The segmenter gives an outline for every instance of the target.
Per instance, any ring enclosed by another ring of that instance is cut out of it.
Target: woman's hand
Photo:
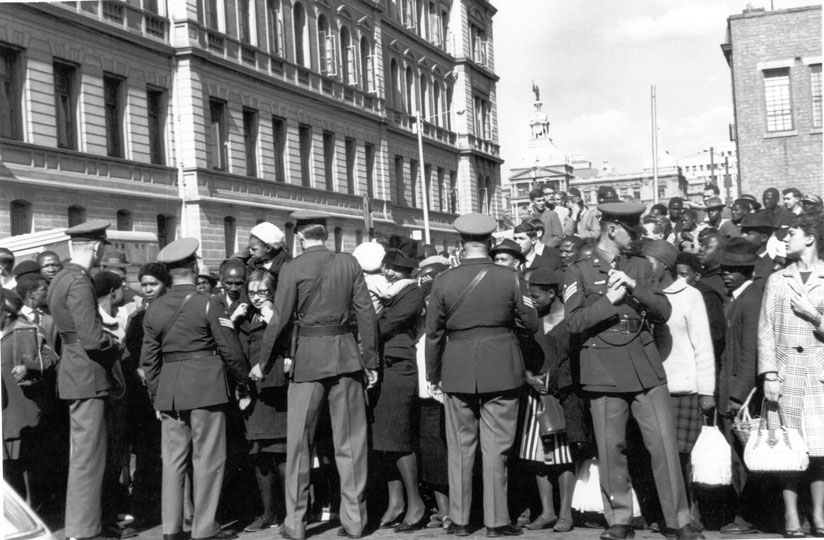
[[[25,378],[27,374],[27,368],[23,365],[17,365],[12,368],[11,372],[15,380],[18,384],[22,382]]]
[[[790,300],[790,305],[795,315],[811,323],[817,320],[820,320],[821,315],[806,295],[802,295],[794,292]]]
[[[249,307],[247,303],[241,303],[235,310],[230,317],[230,319],[233,323],[239,318],[245,316]]]
[[[764,380],[764,395],[765,399],[769,401],[776,402],[779,400],[780,394],[781,381],[776,379],[777,380]]]
[[[256,363],[252,368],[249,373],[249,377],[252,381],[257,382],[261,381],[263,378],[262,369],[260,363]]]

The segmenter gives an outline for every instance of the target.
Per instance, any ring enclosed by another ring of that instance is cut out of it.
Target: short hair
[[[531,202],[535,200],[543,197],[543,192],[541,188],[535,188],[529,192],[529,196]]]
[[[14,254],[9,249],[0,247],[0,266],[5,267],[10,271],[13,266],[14,266],[15,258]]]
[[[704,190],[712,190],[715,195],[720,195],[720,190],[717,184],[711,183],[706,183],[704,187]]]
[[[546,189],[552,190],[553,194],[554,193],[557,191],[552,185],[546,184],[541,186],[542,194],[543,192],[543,190],[548,190]]]
[[[247,266],[242,260],[234,258],[229,258],[222,262],[219,268],[219,275],[221,279],[224,277],[225,273],[232,269],[240,270],[241,274],[245,280],[246,276]]]
[[[25,298],[27,294],[35,290],[47,281],[38,273],[36,274],[25,274],[18,277],[17,280],[15,290],[21,298]]]
[[[669,215],[668,214],[668,210],[667,206],[661,203],[660,203],[653,205],[650,210],[650,214],[653,210],[658,210],[659,214],[665,216]]]
[[[569,196],[579,197],[580,199],[581,195],[581,194],[580,190],[574,187],[570,188],[569,188],[567,192]]]
[[[514,228],[513,233],[516,234],[525,233],[531,238],[535,238],[537,235],[537,231],[535,227],[529,221],[525,221],[519,225]]]
[[[40,253],[39,253],[36,260],[38,264],[38,265],[42,265],[42,261],[47,257],[52,256],[58,260],[59,263],[60,259],[58,255],[58,254],[53,251],[44,251]]]
[[[326,241],[328,238],[328,232],[325,225],[318,223],[309,223],[298,228],[296,232],[301,234],[306,240],[315,240]]]
[[[250,283],[262,283],[274,294],[277,283],[274,275],[266,269],[259,269],[251,272],[246,280],[247,290]]]
[[[649,220],[645,219],[645,223],[654,223],[653,231],[655,234],[659,234],[665,238],[669,236],[672,231],[672,223],[664,216],[648,216]]]
[[[575,251],[579,251],[583,247],[585,243],[584,239],[580,237],[572,235],[568,235],[563,237],[559,245],[569,241],[572,245]]]
[[[824,253],[824,220],[819,212],[811,214],[803,214],[794,218],[790,226],[792,228],[798,228],[806,235],[814,237],[819,257],[821,258]]]
[[[698,274],[701,275],[702,265],[698,256],[693,253],[685,252],[679,252],[676,258],[676,265],[684,265],[689,267]]]
[[[697,211],[691,208],[688,208],[683,210],[682,216],[686,216],[689,217],[693,219],[697,219]]]
[[[141,281],[144,276],[148,275],[153,277],[168,287],[171,283],[171,279],[168,270],[164,264],[156,262],[150,262],[141,266],[137,274],[138,281]]]
[[[539,217],[533,217],[535,218],[530,218],[524,221],[530,225],[536,230],[536,234],[545,232],[545,226],[543,222]]]
[[[802,194],[800,190],[799,189],[794,187],[790,187],[783,190],[782,193],[784,195],[791,194],[796,198],[800,199],[802,198]]]
[[[714,238],[718,243],[718,247],[722,249],[725,247],[728,242],[727,238],[718,232],[716,231],[704,235],[699,239],[699,243],[703,243],[708,240]]]
[[[123,279],[116,273],[108,271],[99,271],[92,279],[95,297],[99,298],[104,296],[123,286]]]

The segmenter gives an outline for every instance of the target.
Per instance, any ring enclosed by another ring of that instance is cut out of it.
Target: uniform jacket
[[[120,348],[115,338],[104,330],[99,314],[91,280],[86,269],[76,264],[68,263],[53,279],[48,291],[48,305],[57,330],[62,336],[61,360],[58,366],[57,382],[59,398],[68,400],[94,398],[108,395],[110,384],[109,370],[119,356]],[[65,339],[67,334],[72,338]]]
[[[197,292],[194,284],[176,284],[164,295],[154,300],[147,310],[144,319],[144,335],[140,363],[145,372],[148,390],[156,410],[164,411],[179,410],[189,410],[227,403],[229,395],[228,390],[227,371],[236,382],[246,383],[249,367],[232,324],[228,319],[225,306],[219,297]],[[164,361],[164,357],[172,353],[200,353],[204,356],[178,361]],[[172,318],[182,302],[192,291],[194,294],[173,323]]]
[[[612,268],[600,249],[596,249],[589,258],[579,259],[567,269],[565,280],[565,318],[571,334],[581,341],[580,364],[581,383],[584,390],[596,392],[636,392],[666,383],[664,368],[653,338],[645,325],[640,331],[628,334],[607,331],[622,319],[639,320],[643,316],[649,323],[664,323],[671,315],[671,306],[663,292],[651,290],[652,268],[648,261],[642,257],[621,255],[615,257],[615,266],[636,281],[636,288],[616,305],[612,305],[605,295],[607,288],[608,272]]]
[[[309,310],[303,316],[301,327],[316,326],[348,325],[357,327],[361,345],[361,352],[352,332],[337,335],[319,336],[302,336],[298,340],[293,369],[293,380],[297,382],[314,381],[329,377],[358,372],[365,368],[374,369],[378,367],[376,315],[365,282],[361,268],[356,259],[349,254],[330,252],[325,246],[313,246],[282,267],[274,302],[274,314],[265,332],[258,360],[265,365],[277,340],[287,327],[296,312],[301,311],[314,285],[324,268],[331,265]]]
[[[488,257],[465,259],[460,266],[440,274],[434,281],[427,310],[426,329],[426,353],[427,379],[432,383],[440,383],[443,390],[450,393],[479,393],[498,392],[518,388],[524,384],[524,364],[515,331],[516,323],[526,332],[534,334],[538,327],[537,314],[521,284],[518,273],[511,269],[494,265]],[[447,312],[482,268],[487,268],[487,274],[473,292],[468,295],[461,306],[447,318]],[[469,334],[450,336],[454,331],[478,330]],[[501,328],[510,333],[493,333]]]
[[[399,358],[416,359],[416,347],[419,324],[424,305],[424,295],[418,284],[410,284],[393,297],[387,300],[378,319],[378,325],[383,355]]]
[[[723,412],[727,411],[730,398],[739,403],[743,403],[751,389],[755,386],[758,352],[758,317],[762,301],[762,288],[756,283],[752,283],[735,299],[730,302],[725,309],[726,328],[725,346],[721,363],[721,374],[719,380],[719,411]]]

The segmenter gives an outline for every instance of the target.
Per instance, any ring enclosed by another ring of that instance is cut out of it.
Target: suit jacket
[[[726,325],[725,344],[721,365],[721,376],[719,380],[719,411],[724,412],[728,410],[730,398],[739,403],[743,403],[756,382],[758,350],[758,321],[762,300],[762,290],[757,283],[751,283],[739,296],[728,304],[725,310]]]
[[[559,215],[553,210],[546,208],[539,217],[544,225],[544,234],[541,239],[543,243],[549,247],[557,248],[560,243],[564,235],[564,229]]]
[[[66,400],[95,398],[106,396],[110,387],[110,377],[109,372],[114,362],[120,355],[120,347],[115,337],[104,331],[98,310],[91,280],[85,268],[69,262],[53,279],[48,291],[48,306],[56,327],[62,338],[61,360],[58,366],[57,383],[59,397]]]
[[[435,278],[427,308],[426,331],[426,355],[427,379],[433,384],[440,383],[443,390],[449,393],[481,393],[498,392],[518,388],[524,384],[524,365],[514,328],[519,324],[526,332],[535,333],[538,327],[537,314],[528,296],[528,291],[522,289],[518,273],[511,269],[493,264],[488,257],[465,259],[460,266],[446,271]],[[488,273],[456,311],[447,315],[462,293],[479,272],[485,267]]]
[[[596,392],[636,392],[667,383],[660,355],[653,338],[646,325],[640,331],[627,334],[609,331],[623,319],[639,321],[644,313],[647,322],[664,324],[671,314],[671,305],[662,291],[652,291],[649,285],[652,281],[652,267],[646,259],[635,256],[617,255],[614,265],[636,281],[636,288],[615,306],[606,298],[608,272],[612,268],[600,250],[596,249],[589,258],[580,259],[570,266],[566,272],[564,297],[565,307],[565,320],[573,337],[581,341],[580,362],[580,378],[584,390]]]
[[[277,340],[297,312],[301,311],[315,283],[325,267],[329,267],[320,289],[301,322],[301,327],[341,325],[357,326],[361,344],[360,352],[353,332],[322,336],[301,336],[298,340],[293,369],[293,380],[297,382],[313,381],[378,367],[376,315],[365,282],[361,268],[354,257],[346,253],[332,253],[324,246],[313,246],[282,267],[274,302],[274,314],[265,332],[258,360],[266,365]]]
[[[197,292],[194,284],[176,284],[164,295],[154,300],[146,311],[144,318],[144,333],[140,364],[145,371],[147,387],[156,410],[164,411],[179,410],[189,410],[227,403],[229,398],[227,371],[235,382],[246,384],[249,368],[234,328],[227,315],[225,305],[220,297]],[[169,354],[204,353],[198,357],[177,361],[163,360]],[[179,307],[189,293],[194,293],[175,321],[171,321]]]

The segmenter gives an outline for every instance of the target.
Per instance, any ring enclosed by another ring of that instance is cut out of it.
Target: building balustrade
[[[126,31],[168,42],[169,20],[160,14],[148,10],[142,9],[137,5],[116,0],[85,0],[82,1],[47,2],[32,4],[32,6],[45,11],[53,10],[70,11],[89,18],[96,19],[106,24],[120,28]]]

